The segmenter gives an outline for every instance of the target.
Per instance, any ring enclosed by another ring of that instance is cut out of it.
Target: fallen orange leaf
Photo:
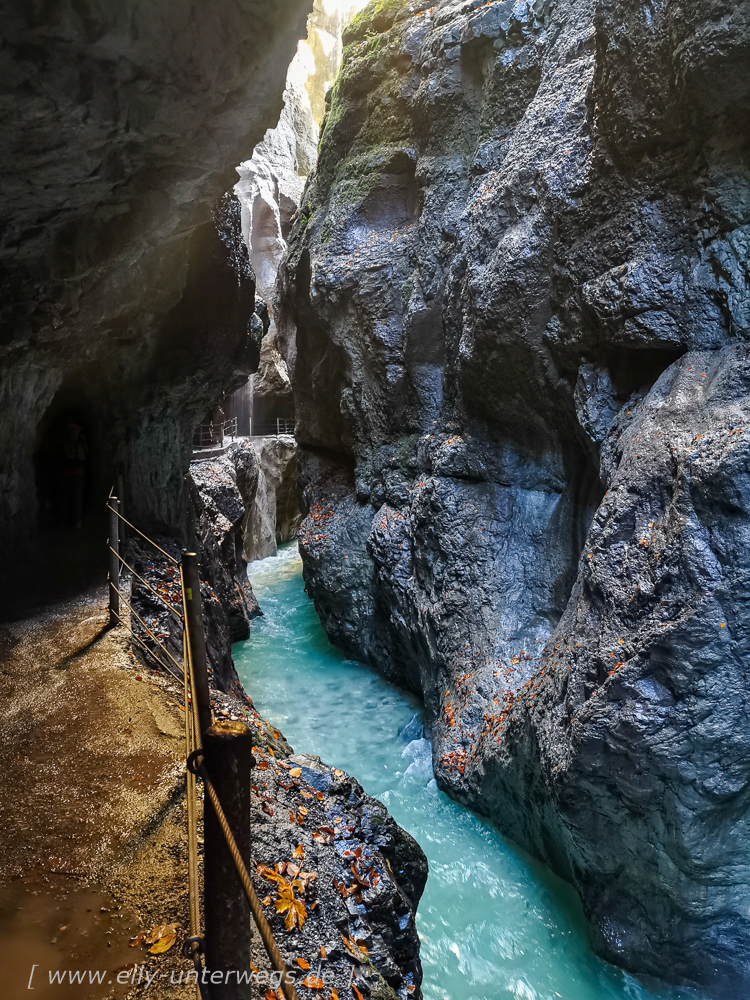
[[[295,849],[292,856],[296,859],[300,859],[304,858],[304,852],[303,845],[299,844]]]
[[[149,954],[161,954],[171,949],[176,940],[176,932],[179,927],[179,923],[166,923],[159,925],[155,925],[142,939],[144,943],[152,945],[149,949]]]
[[[300,968],[306,971],[310,969],[310,963],[303,958],[297,958],[296,961]]]
[[[301,776],[302,771],[300,767],[295,767],[290,769],[289,773],[291,777],[296,778]]]
[[[294,886],[284,878],[280,877],[278,883],[278,893],[279,897],[274,903],[276,910],[279,914],[285,914],[285,928],[290,932],[296,927],[301,930],[306,919],[307,913],[304,902],[296,898],[294,894]]]
[[[306,986],[308,989],[321,990],[326,986],[323,980],[311,974],[306,977],[302,981],[302,985]],[[364,1000],[363,999],[360,994],[360,1000]]]

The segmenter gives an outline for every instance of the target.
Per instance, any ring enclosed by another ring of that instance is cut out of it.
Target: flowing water
[[[384,802],[396,820],[417,839],[429,859],[430,873],[417,915],[424,975],[423,992],[427,1000],[665,1000],[700,1000],[695,991],[650,988],[598,959],[588,947],[582,910],[572,889],[503,838],[493,826],[449,799],[435,787],[428,740],[423,739],[419,703],[359,664],[345,659],[328,641],[304,590],[296,544],[282,548],[279,555],[250,564],[250,577],[265,616],[254,621],[251,639],[233,649],[239,676],[263,716],[279,728],[297,751],[312,753],[355,776],[369,793]]]

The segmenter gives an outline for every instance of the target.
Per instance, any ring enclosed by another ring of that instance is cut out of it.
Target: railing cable
[[[161,667],[168,672],[179,682],[182,683],[182,677],[179,677],[155,654],[132,629],[132,628],[120,615],[115,612],[115,616],[117,620],[126,630],[131,639],[135,640],[146,654]]]
[[[175,615],[180,622],[182,622],[182,615],[173,607],[141,576],[109,545],[110,551],[114,553],[123,566],[147,588],[158,600],[162,602],[167,609]]]
[[[129,521],[114,508],[107,504],[107,508],[115,513],[118,518],[126,524],[147,542],[161,553],[175,565],[179,565],[178,559],[176,559],[154,542]]]
[[[180,672],[180,675],[176,675],[166,664],[162,664],[178,681],[182,682],[183,676],[183,668],[150,629],[146,623],[138,614],[120,591],[115,586],[114,589],[130,612],[144,628],[148,634],[156,643],[175,665]]]

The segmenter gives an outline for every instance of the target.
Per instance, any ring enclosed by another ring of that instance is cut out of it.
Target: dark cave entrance
[[[79,529],[103,516],[98,507],[103,505],[106,492],[103,488],[102,448],[100,440],[101,424],[89,399],[81,389],[63,387],[57,393],[37,426],[33,455],[38,506],[38,526],[40,530]]]

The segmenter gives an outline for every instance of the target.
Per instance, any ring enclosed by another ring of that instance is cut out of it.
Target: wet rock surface
[[[673,2],[660,6],[608,1],[372,4],[346,29],[344,64],[331,96],[317,163],[292,230],[278,317],[295,394],[301,494],[306,515],[300,534],[306,585],[332,641],[423,697],[434,718],[433,755],[438,782],[572,881],[581,895],[598,951],[629,969],[702,985],[731,998],[748,991],[748,781],[741,763],[747,740],[743,581],[748,563],[747,386],[750,74],[748,5]]]

